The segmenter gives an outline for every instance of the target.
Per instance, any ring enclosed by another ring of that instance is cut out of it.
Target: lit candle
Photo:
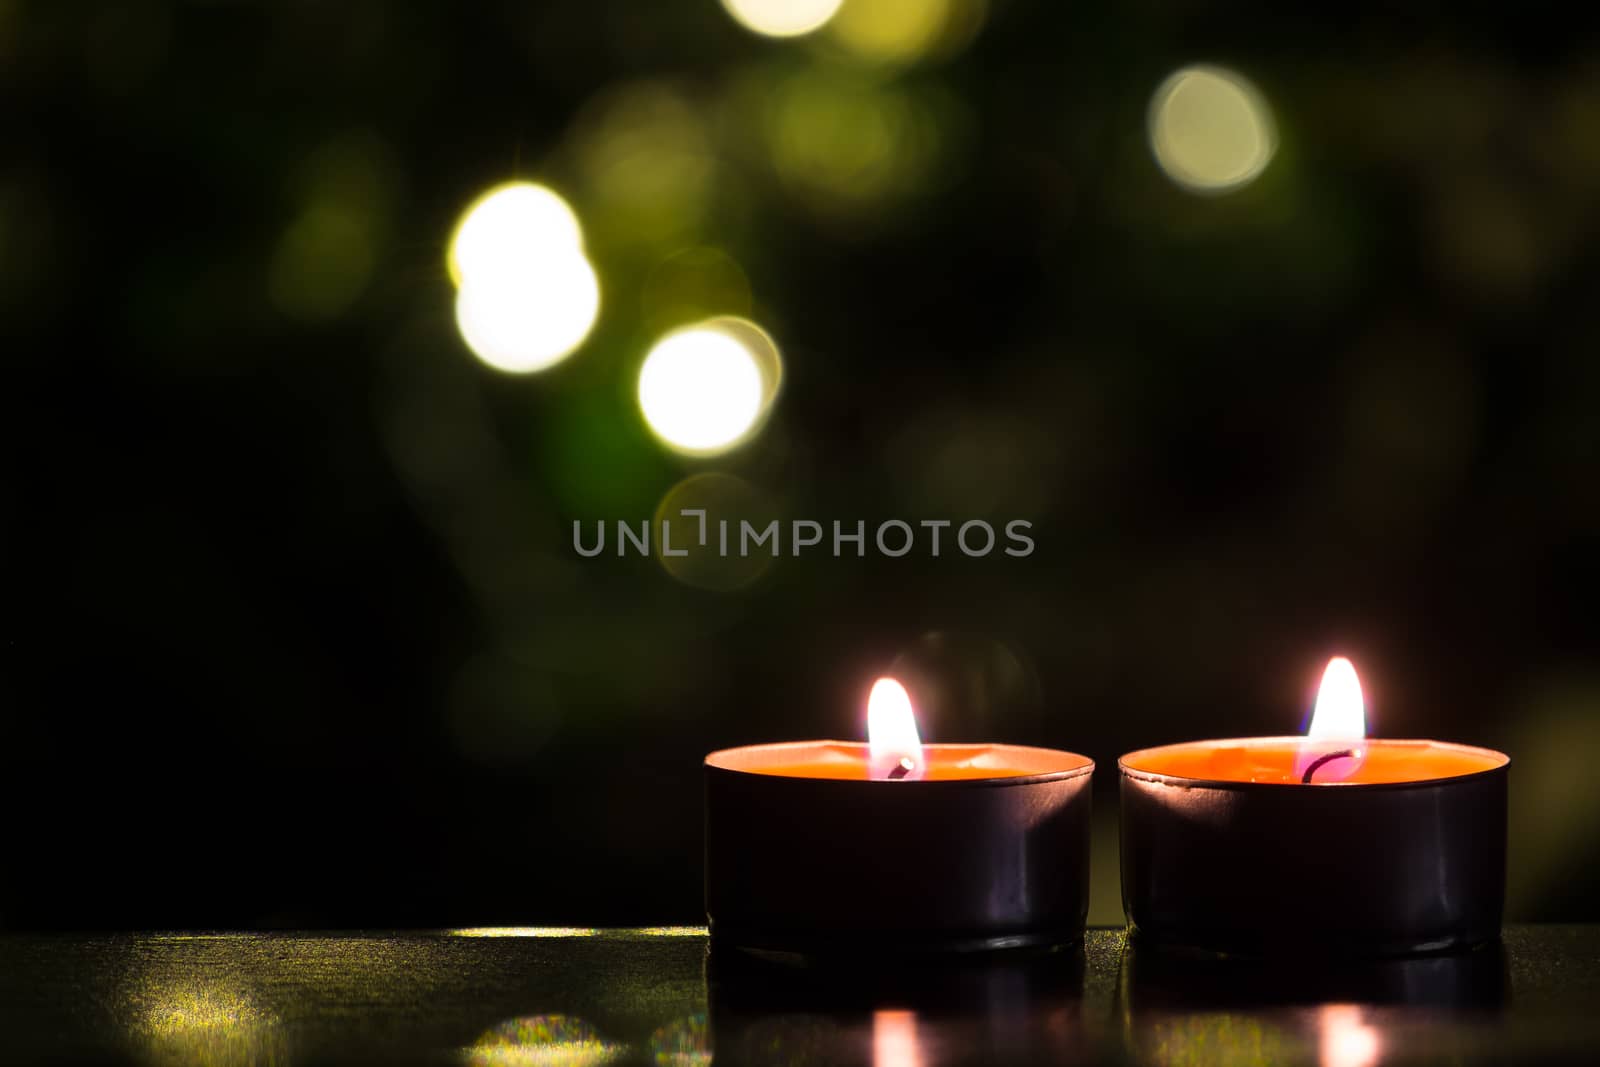
[[[883,678],[873,687],[867,710],[869,742],[816,741],[759,745],[714,752],[706,757],[706,900],[712,938],[732,946],[807,954],[908,954],[1068,943],[1081,937],[1087,905],[1090,784],[1094,763],[1080,754],[1003,744],[922,744],[908,695],[897,681]]]
[[[1498,938],[1504,895],[1508,756],[1490,750],[1445,742],[1367,738],[1360,683],[1349,660],[1335,658],[1325,673],[1307,736],[1203,741],[1145,749],[1121,757],[1123,897],[1131,931],[1146,940],[1225,952],[1375,954],[1420,951],[1481,942]]]

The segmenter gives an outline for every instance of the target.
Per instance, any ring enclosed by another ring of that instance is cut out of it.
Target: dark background
[[[0,315],[4,326],[0,747],[0,926],[19,927],[697,923],[701,755],[740,742],[860,734],[866,687],[891,668],[912,681],[928,739],[1020,741],[1086,752],[1110,788],[1117,754],[1148,743],[1299,730],[1324,661],[1345,652],[1363,673],[1374,733],[1490,744],[1513,756],[1511,918],[1596,919],[1600,681],[1593,606],[1599,594],[1600,36],[1525,6],[1347,5],[1316,19],[1270,5],[991,2],[971,39],[901,63],[866,62],[828,32],[784,43],[742,31],[716,2],[0,4]],[[677,481],[699,470],[738,474],[794,518],[1027,518],[1038,546],[1032,557],[787,558],[733,592],[686,585],[652,559],[576,556],[571,521],[647,518]],[[456,336],[444,251],[457,215],[482,190],[519,176],[558,187],[579,211],[606,298],[594,334],[567,363],[525,378],[483,368]],[[638,361],[662,330],[717,312],[748,314],[778,339],[787,375],[771,421],[751,444],[713,461],[677,458],[650,438],[632,398]],[[1225,63],[1258,85],[1278,125],[1279,151],[1259,181],[1229,196],[1194,196],[1163,176],[1146,143],[1145,108],[1167,73],[1195,61]],[[1099,797],[1093,920],[1117,921],[1114,787]]]

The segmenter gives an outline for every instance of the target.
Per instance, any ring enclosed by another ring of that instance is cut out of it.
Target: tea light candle
[[[1204,741],[1140,750],[1120,758],[1123,900],[1132,934],[1147,941],[1229,954],[1396,954],[1480,943],[1499,937],[1505,882],[1507,755],[1486,749],[1434,741],[1367,739],[1360,685],[1350,661],[1336,657],[1326,670],[1308,736]]]
[[[934,953],[1071,943],[1081,938],[1087,907],[1091,760],[1073,753],[1003,744],[921,744],[908,694],[895,680],[882,678],[874,685],[867,710],[869,743],[818,741],[757,745],[714,752],[706,757],[706,903],[712,939],[732,947],[811,956],[864,954],[898,958]]]

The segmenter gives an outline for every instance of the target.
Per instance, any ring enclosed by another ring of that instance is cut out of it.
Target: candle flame
[[[906,780],[921,778],[925,770],[922,747],[910,698],[903,686],[896,679],[884,677],[875,682],[869,695],[867,714],[867,729],[869,741],[869,777],[873,779],[896,778]]]
[[[1319,690],[1307,736],[1314,739],[1347,740],[1364,740],[1366,733],[1363,695],[1355,669],[1350,660],[1344,657],[1335,657],[1327,664]]]
[[[1325,669],[1307,733],[1307,743],[1302,746],[1296,765],[1296,776],[1308,781],[1331,782],[1346,780],[1358,770],[1364,760],[1366,731],[1364,701],[1360,683],[1353,665],[1346,657],[1333,657]]]

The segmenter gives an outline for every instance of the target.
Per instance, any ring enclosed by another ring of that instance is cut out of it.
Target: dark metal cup
[[[797,777],[754,770],[780,755],[803,761],[806,753],[838,742],[737,748],[711,754],[706,761],[706,901],[712,939],[725,945],[809,956],[860,955],[896,959],[953,952],[1066,944],[1081,938],[1087,909],[1091,760],[1073,754],[1012,746],[924,746],[931,758],[952,750],[982,750],[1040,772],[1010,777],[907,781]]]
[[[1508,759],[1501,754],[1473,748],[1486,759],[1483,771],[1415,782],[1347,783],[1331,786],[1201,780],[1139,770],[1139,752],[1119,760],[1121,779],[1122,892],[1131,932],[1142,941],[1214,952],[1254,955],[1386,955],[1441,950],[1492,941],[1500,935],[1506,867]]]

